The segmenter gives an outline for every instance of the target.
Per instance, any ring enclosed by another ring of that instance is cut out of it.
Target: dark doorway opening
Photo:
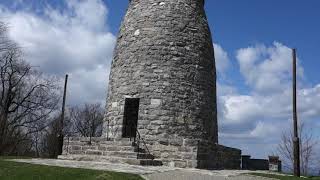
[[[124,115],[123,122],[122,137],[125,138],[134,138],[136,137],[137,125],[138,121],[139,103],[140,99],[138,98],[126,98],[125,100]]]

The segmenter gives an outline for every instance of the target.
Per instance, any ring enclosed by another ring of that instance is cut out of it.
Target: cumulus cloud
[[[278,42],[274,42],[273,46],[267,47],[264,45],[258,45],[254,47],[243,48],[238,50],[236,56],[240,66],[240,70],[242,74],[245,78],[247,84],[255,90],[260,92],[267,93],[274,93],[274,91],[281,91],[288,86],[289,80],[292,74],[292,50],[286,46]],[[303,77],[303,68],[299,65],[299,75]]]
[[[223,111],[223,113],[225,120],[223,123],[227,124],[229,123],[233,124],[242,123],[256,119],[263,110],[263,108],[259,102],[254,99],[255,98],[251,96],[239,95],[236,95],[232,96],[225,96],[221,98],[224,106]]]
[[[41,8],[41,13],[30,10],[32,8],[13,10],[0,6],[0,16],[6,17],[6,21],[10,24],[10,35],[12,39],[19,43],[25,52],[26,60],[35,66],[38,66],[43,72],[61,77],[66,73],[70,74],[69,99],[71,103],[84,103],[85,101],[96,102],[103,102],[105,99],[105,91],[107,84],[108,69],[112,58],[112,53],[116,38],[112,33],[108,32],[107,20],[108,10],[104,3],[100,0],[69,0],[65,2],[66,6],[62,9],[54,8],[47,4]],[[24,0],[20,3],[27,3]]]
[[[227,89],[236,89],[225,93],[219,94],[218,99],[219,108],[220,138],[223,143],[243,149],[245,154],[247,153],[262,157],[270,154],[276,145],[282,132],[291,129],[292,120],[292,94],[291,90],[292,62],[291,49],[281,43],[275,42],[272,46],[258,45],[251,47],[239,49],[236,54],[236,59],[239,64],[241,73],[249,90],[248,93],[238,93],[235,86]],[[301,82],[298,92],[298,108],[300,120],[307,121],[314,125],[318,124],[313,119],[320,116],[320,109],[317,102],[320,100],[320,84],[313,87],[304,87]],[[253,151],[258,147],[261,147],[261,142],[265,142],[265,146],[270,146],[258,152]],[[303,69],[299,64],[299,77],[303,77]],[[222,86],[222,90],[226,88]]]
[[[216,62],[216,66],[218,73],[219,73],[223,74],[229,66],[230,64],[230,60],[228,55],[226,51],[218,44],[214,43],[215,57]]]

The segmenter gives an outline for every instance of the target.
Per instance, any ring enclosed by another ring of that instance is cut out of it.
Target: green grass
[[[141,176],[129,174],[113,172],[93,170],[82,169],[59,167],[39,165],[34,165],[26,163],[22,163],[7,161],[4,159],[13,159],[10,157],[0,157],[0,179],[3,180],[142,180]]]
[[[0,156],[0,162],[1,160],[10,159],[32,159],[32,157],[17,156],[16,156]]]
[[[282,180],[320,180],[320,177],[311,177],[305,178],[301,177],[301,178],[291,176],[279,175],[266,174],[260,173],[250,173],[250,175],[265,177],[277,179]]]

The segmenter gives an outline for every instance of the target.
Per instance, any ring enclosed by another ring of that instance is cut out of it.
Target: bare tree
[[[96,137],[101,136],[102,131],[103,117],[103,109],[100,104],[86,104],[82,107],[76,106],[71,108],[70,111],[70,116],[71,120],[74,124],[74,127],[75,133],[81,136],[86,137]]]
[[[59,99],[58,97],[59,89],[55,79],[44,75],[31,66],[23,60],[20,48],[7,37],[7,27],[2,23],[0,23],[0,155],[13,153],[19,145],[24,141],[30,140],[31,134],[38,132],[44,129],[48,124],[47,120],[49,119],[52,112],[56,109]]]
[[[316,175],[320,176],[320,158],[318,158],[317,166],[316,166],[318,173],[317,171],[318,174]]]
[[[40,156],[42,157],[51,158],[55,158],[59,155],[60,151],[59,148],[59,143],[60,125],[60,117],[58,114],[57,116],[53,118],[53,119],[46,129],[44,131],[39,144],[40,144],[39,148]]]
[[[16,48],[16,44],[10,40],[7,36],[7,25],[4,23],[0,21],[0,53],[1,55],[5,52],[11,49],[15,49]]]
[[[299,125],[300,146],[300,151],[301,173],[304,175],[308,175],[308,171],[313,164],[316,159],[316,146],[318,143],[316,139],[314,137],[311,131],[307,129],[304,123],[303,123]],[[289,132],[284,132],[282,135],[280,144],[278,144],[278,148],[277,149],[280,156],[283,162],[283,165],[291,171],[293,171],[294,156],[293,155],[293,135],[291,131]]]

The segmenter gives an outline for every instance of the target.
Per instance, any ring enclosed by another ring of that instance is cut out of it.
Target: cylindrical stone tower
[[[228,169],[240,169],[241,150],[227,147],[218,144],[216,92],[216,75],[213,44],[204,9],[204,0],[131,0],[125,17],[122,23],[113,58],[109,83],[103,136],[95,138],[77,137],[64,139],[63,155],[58,157],[61,159],[107,161],[114,163],[127,163],[135,165],[161,165],[185,168]]]
[[[109,82],[104,129],[104,135],[115,140],[123,138],[135,137],[138,131],[144,139],[150,143],[164,141],[169,139],[198,140],[208,140],[215,143],[218,141],[216,95],[216,74],[213,45],[210,31],[204,9],[204,0],[131,0],[125,17],[122,23],[114,54]]]

